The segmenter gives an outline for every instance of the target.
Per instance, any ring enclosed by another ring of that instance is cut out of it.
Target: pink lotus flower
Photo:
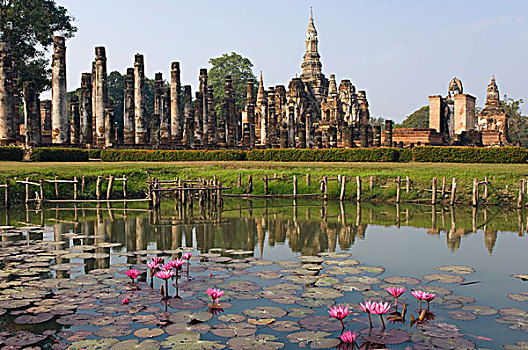
[[[429,307],[429,302],[436,298],[436,294],[432,293],[424,292],[425,291],[415,290],[417,291],[412,291],[411,293],[419,302],[419,308],[421,311],[421,304],[422,300],[423,300],[427,301],[428,305],[428,309]]]
[[[340,305],[336,306],[332,306],[332,308],[328,311],[331,317],[340,320],[342,320],[348,316],[351,312],[352,311],[349,311],[348,305],[342,306],[344,305]]]
[[[170,263],[167,263],[163,264],[160,266],[161,270],[165,270],[168,271],[172,270],[173,267],[172,266]]]
[[[385,328],[385,324],[383,319],[383,315],[389,312],[390,308],[391,308],[391,304],[386,302],[385,303],[381,302],[377,303],[373,303],[374,305],[374,310],[372,310],[372,314],[376,314],[380,316],[380,321],[381,319],[383,329]]]
[[[135,269],[130,269],[126,271],[126,275],[134,281],[139,276],[140,272],[139,270]]]
[[[165,280],[165,298],[168,298],[168,279],[169,279],[174,276],[174,271],[170,270],[161,270],[157,272],[156,271],[155,277]]]
[[[192,256],[192,254],[190,253],[186,253],[182,255],[182,258],[186,260],[190,260]]]
[[[351,312],[352,311],[349,311],[348,305],[342,306],[344,305],[340,305],[336,306],[332,306],[330,310],[328,311],[331,317],[339,320],[341,323],[343,330],[345,327],[343,321],[343,319],[347,317]]]
[[[338,337],[345,343],[350,343],[354,344],[357,336],[355,330],[353,333],[349,330],[350,331],[344,332]]]
[[[169,260],[168,263],[173,268],[177,269],[181,266],[185,264],[185,261],[182,259],[175,259],[173,260]]]
[[[155,277],[157,277],[164,280],[167,280],[174,276],[174,271],[170,270],[165,270],[163,269],[157,272],[156,271]]]
[[[153,257],[152,260],[154,262],[161,265],[164,261],[164,259],[160,257]]]
[[[215,304],[219,301],[217,300],[224,295],[224,292],[219,289],[215,289],[209,288],[208,289],[206,292],[206,293],[212,300],[214,305]]]
[[[387,290],[387,292],[392,295],[395,299],[395,307],[397,307],[398,298],[407,290],[406,288],[396,287],[389,287],[385,289]]]
[[[150,276],[152,277],[157,270],[161,268],[160,267],[159,263],[158,263],[154,261],[149,261],[151,262],[147,262],[147,267],[149,268],[150,272]]]
[[[367,313],[369,319],[370,327],[372,328],[371,314],[373,314],[375,310],[376,306],[376,303],[371,301],[366,301],[365,304],[361,304],[360,302],[360,306],[363,311]]]
[[[128,297],[124,297],[126,298],[122,299],[122,301],[121,301],[123,305],[128,305],[130,302]]]

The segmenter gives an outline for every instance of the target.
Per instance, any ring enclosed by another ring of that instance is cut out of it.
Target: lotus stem
[[[188,260],[187,265],[187,277],[189,277],[189,270],[190,264],[190,260]]]
[[[385,329],[385,324],[383,319],[383,315],[379,314],[381,315],[379,315],[382,323],[382,329]]]
[[[165,298],[168,299],[168,279],[165,279]]]
[[[371,329],[372,327],[372,322],[370,313],[367,313],[369,319],[370,327]]]
[[[340,320],[342,327],[343,332],[345,328],[345,326],[342,319],[340,319]]]
[[[421,304],[422,300],[420,298],[419,303],[419,310],[421,310],[422,309]]]

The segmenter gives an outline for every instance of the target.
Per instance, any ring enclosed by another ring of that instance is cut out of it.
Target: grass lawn
[[[110,163],[95,161],[80,163],[43,163],[21,162],[0,162],[0,184],[9,178],[13,184],[15,176],[19,179],[28,177],[32,179],[58,177],[62,179],[86,176],[86,196],[93,196],[95,180],[98,175],[113,175],[120,176],[125,173],[129,179],[129,192],[134,196],[143,196],[146,186],[147,172],[158,179],[189,178],[212,178],[214,173],[222,183],[233,188],[228,192],[235,193],[245,193],[248,174],[253,175],[253,194],[263,194],[264,189],[262,175],[270,176],[284,174],[285,181],[269,181],[269,190],[270,194],[292,194],[292,175],[298,175],[298,193],[320,193],[319,180],[325,175],[332,179],[342,174],[347,177],[347,198],[354,198],[356,191],[355,177],[359,175],[363,180],[363,198],[367,200],[394,200],[396,189],[395,179],[398,175],[404,180],[408,175],[411,182],[409,194],[404,189],[401,194],[402,201],[410,201],[431,198],[430,190],[433,176],[438,178],[438,188],[440,189],[443,176],[447,178],[446,188],[449,189],[452,177],[457,177],[457,195],[461,202],[470,202],[473,179],[481,181],[487,176],[490,182],[489,203],[513,202],[518,194],[519,179],[528,177],[528,165],[520,164],[470,164],[436,163],[316,163],[294,162],[132,162]],[[339,197],[339,187],[336,181],[330,181],[329,186],[329,197]],[[369,190],[369,178],[372,174],[376,180],[373,190]],[[242,174],[242,188],[237,188],[238,174]],[[311,184],[307,187],[305,179],[307,173],[311,174]],[[61,192],[66,194],[71,186],[61,185]],[[14,190],[21,195],[24,188],[19,184]],[[48,192],[52,193],[52,184]]]

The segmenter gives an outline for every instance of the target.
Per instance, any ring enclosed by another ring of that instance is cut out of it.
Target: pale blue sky
[[[483,105],[486,91],[491,75],[495,75],[501,93],[516,98],[528,99],[528,0],[448,0],[438,1],[416,0],[401,1],[389,0],[259,0],[57,0],[59,4],[66,6],[75,18],[79,30],[75,38],[68,42],[68,89],[79,88],[81,73],[90,71],[95,46],[103,45],[107,47],[108,71],[117,70],[122,72],[133,65],[134,53],[145,54],[146,74],[152,78],[155,72],[163,72],[166,79],[169,75],[171,61],[181,61],[182,83],[197,86],[199,67],[209,68],[208,59],[234,50],[253,61],[255,75],[262,69],[266,87],[281,84],[287,85],[290,79],[301,72],[300,66],[305,47],[304,40],[309,17],[309,7],[313,6],[316,27],[319,35],[319,49],[325,74],[335,73],[338,80],[349,78],[358,89],[367,91],[372,115],[400,121],[415,109],[428,103],[428,94],[446,94],[449,80],[456,75],[463,81],[464,92],[476,96],[478,106]]]

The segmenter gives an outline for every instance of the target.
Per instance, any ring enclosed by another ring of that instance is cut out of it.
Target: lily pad
[[[334,284],[339,283],[339,280],[333,277],[327,276],[326,276],[318,279],[315,284],[317,286],[331,286]]]
[[[497,310],[491,307],[487,306],[468,305],[462,307],[462,310],[473,313],[477,315],[481,315],[486,316],[497,314],[498,312]]]
[[[243,311],[244,314],[249,317],[260,318],[274,318],[276,319],[284,317],[287,313],[284,309],[277,307],[268,306],[264,306],[262,307],[257,307],[253,309],[248,309]]]
[[[335,319],[331,318],[328,316],[322,316],[311,316],[300,320],[299,325],[304,328],[310,330],[336,331],[342,329],[341,323]]]
[[[524,301],[528,301],[528,292],[520,292],[522,293],[514,294],[513,293],[507,294],[507,297],[513,300],[524,302]],[[1,312],[0,314],[1,316]]]
[[[172,308],[182,310],[200,309],[206,306],[208,304],[204,301],[199,299],[192,298],[194,299],[180,299],[174,298],[169,300],[168,305]]]
[[[161,335],[165,333],[163,329],[157,328],[150,329],[146,328],[137,329],[134,333],[135,336],[139,338],[153,338]]]
[[[236,323],[241,322],[245,320],[245,316],[240,315],[236,314],[226,314],[218,317],[218,320],[222,322],[231,322]]]
[[[247,349],[254,349],[271,350],[280,349],[284,347],[285,344],[275,341],[279,339],[276,336],[267,334],[261,334],[244,337],[236,337],[229,340],[227,344],[230,348],[234,350]]]
[[[520,279],[524,281],[528,281],[528,274],[514,274],[510,276],[512,276],[512,277]]]
[[[160,346],[159,342],[154,340],[145,340],[140,343],[139,344],[137,339],[128,339],[130,340],[121,341],[110,348],[112,350],[159,350]]]
[[[300,328],[298,323],[293,321],[278,321],[269,325],[270,328],[276,331],[283,332],[291,332],[299,330]]]
[[[435,267],[434,269],[436,270],[454,273],[457,274],[470,274],[476,271],[472,267],[466,266],[448,265],[450,266]]]
[[[221,349],[225,348],[225,346],[216,341],[204,341],[200,340],[200,334],[187,332],[167,337],[160,345],[163,348],[174,350],[189,350],[212,349]]]
[[[477,315],[473,313],[469,312],[461,311],[456,310],[458,311],[449,311],[448,314],[451,319],[458,320],[475,320],[477,317]]]
[[[381,344],[386,344],[390,345],[401,344],[410,341],[410,336],[408,332],[402,329],[393,329],[371,328],[373,329],[367,328],[369,329],[364,329],[360,332],[364,340],[374,343]]]
[[[50,320],[54,317],[54,314],[50,313],[39,313],[41,314],[33,315],[23,315],[18,317],[14,319],[14,323],[23,325],[28,324],[32,325],[46,322]]]
[[[304,293],[302,293],[302,297],[306,298],[319,299],[335,299],[343,296],[343,294],[335,289],[319,287],[315,287],[317,288],[309,288],[305,289]]]
[[[385,282],[391,284],[414,285],[420,284],[420,280],[413,277],[395,276],[391,276],[393,277],[387,277],[382,280]]]
[[[16,335],[6,338],[3,345],[15,347],[17,348],[25,346],[33,345],[42,341],[47,338],[47,335],[41,335],[37,334],[27,331],[19,331],[14,334]]]
[[[434,274],[430,274],[422,276],[423,279],[430,281],[436,281],[440,283],[448,283],[446,284],[455,283],[461,283],[465,280],[463,277],[456,275],[445,274],[439,273],[432,273]]]
[[[114,345],[120,341],[113,338],[104,338],[102,339],[96,339],[76,341],[69,346],[69,349],[76,350],[97,350],[110,349]]]
[[[301,331],[303,332],[298,332],[287,335],[288,340],[292,343],[296,344],[300,347],[305,347],[309,345],[312,348],[331,348],[335,347],[340,344],[340,340],[336,338],[327,338],[333,335],[327,332],[307,331]]]
[[[231,338],[237,336],[248,336],[254,334],[257,330],[257,326],[253,325],[246,322],[241,322],[239,323],[234,323],[226,324],[224,323],[215,325],[211,330],[212,333],[218,336],[222,337]]]

